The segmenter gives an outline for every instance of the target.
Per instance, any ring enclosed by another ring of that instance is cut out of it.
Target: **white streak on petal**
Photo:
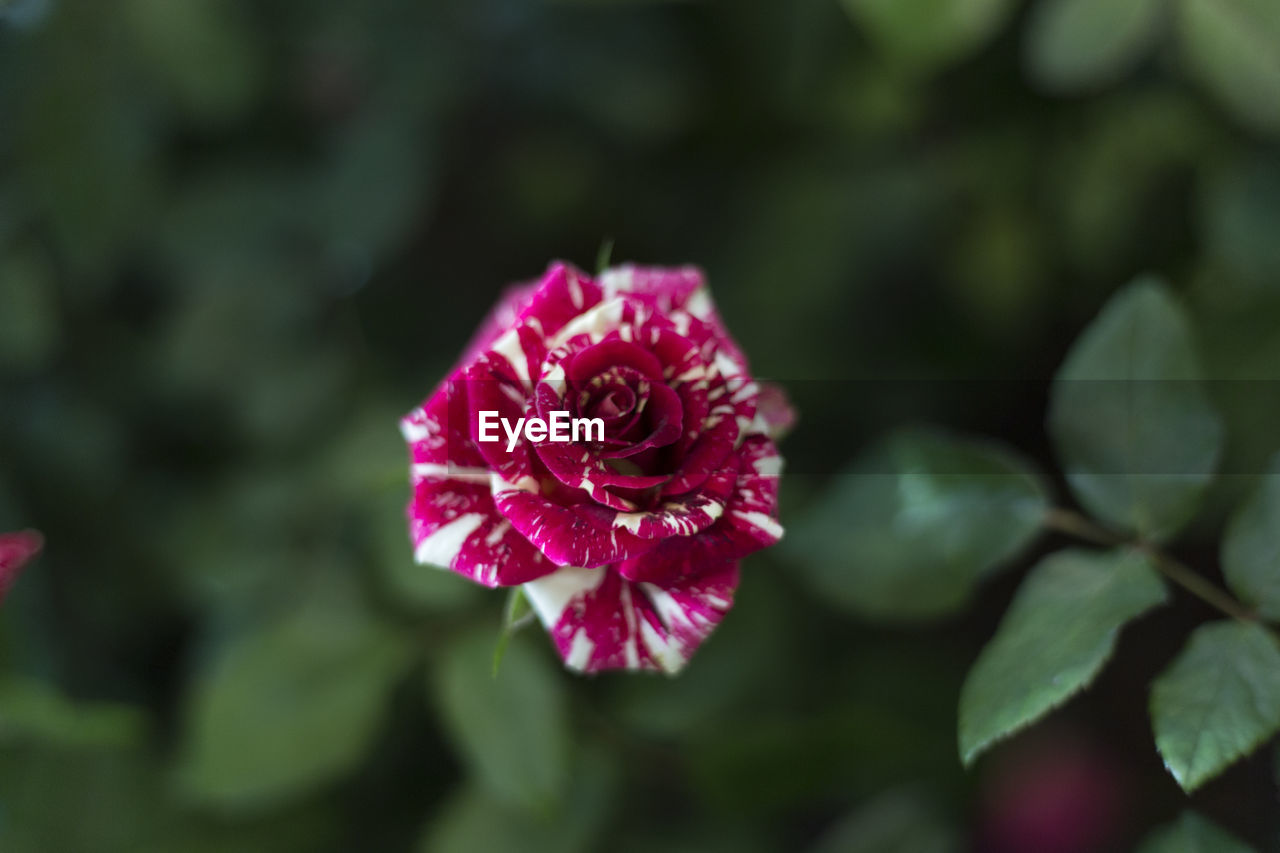
[[[572,567],[563,567],[551,574],[524,584],[522,588],[529,602],[545,626],[550,629],[554,627],[574,596],[594,590],[603,581],[606,571],[602,569],[591,569]]]
[[[606,299],[611,298],[622,292],[630,292],[632,288],[632,269],[628,267],[606,269],[598,277],[598,282]]]
[[[781,456],[774,455],[760,457],[754,461],[753,466],[758,475],[768,478],[776,478],[781,475],[783,468],[783,461]]]
[[[579,629],[573,636],[569,652],[565,659],[565,664],[570,668],[577,671],[582,671],[589,661],[595,645],[588,637],[585,630]]]
[[[628,513],[620,512],[615,515],[611,525],[614,529],[619,527],[627,529],[631,534],[637,534],[641,523],[651,515],[645,512],[632,512]]]
[[[519,407],[523,408],[527,402],[525,394],[519,389],[509,384],[502,383],[499,388],[507,397]]]
[[[705,370],[703,366],[699,365],[695,365],[678,376],[672,381],[672,386],[677,386],[683,383],[703,378],[705,375]]]
[[[601,303],[576,317],[560,329],[548,342],[548,349],[556,349],[572,338],[583,334],[599,336],[618,327],[621,321],[625,303],[623,298],[616,298]]]
[[[505,519],[494,526],[485,539],[485,545],[491,549],[496,547],[501,542],[507,531],[511,530],[511,525],[509,521]]]
[[[627,629],[624,649],[626,665],[629,670],[639,669],[640,665],[637,634],[637,614],[632,602],[631,588],[629,584],[623,584],[620,595],[620,603]]]
[[[519,379],[527,385],[530,381],[528,366],[528,359],[521,342],[519,335],[519,326],[502,334],[490,347],[492,351],[501,356],[509,363]]]
[[[566,374],[562,363],[557,363],[543,375],[542,381],[555,386],[558,390],[563,388],[566,381]]]
[[[641,583],[640,585],[653,605],[669,632],[678,625],[693,626],[690,617],[669,593],[651,583]]]
[[[780,539],[783,535],[784,530],[780,524],[769,516],[763,513],[754,511],[748,512],[735,510],[732,514],[773,537]]]
[[[758,395],[759,391],[759,386],[753,382],[747,382],[731,396],[732,403],[742,402]]]
[[[423,415],[420,409],[400,421],[400,430],[406,441],[410,443],[417,443],[431,436],[433,424],[419,420]]]
[[[727,377],[736,377],[745,373],[745,369],[740,363],[735,361],[725,350],[721,349],[716,352],[714,360],[715,366],[722,376]]]
[[[669,644],[655,628],[646,620],[640,620],[641,637],[651,655],[667,674],[675,674],[682,668],[686,661],[683,655],[675,649],[674,644]]]
[[[489,472],[491,489],[491,493],[495,496],[505,492],[520,491],[536,494],[540,491],[540,486],[536,478],[530,475],[521,476],[515,483],[509,482],[496,472]]]
[[[467,513],[441,526],[422,539],[416,546],[415,555],[417,562],[445,567],[449,567],[453,560],[457,556],[466,540],[486,519],[485,515],[477,513]]]
[[[575,273],[569,272],[567,276],[567,281],[569,292],[571,302],[575,308],[580,310],[583,308],[585,300],[581,282]]]
[[[684,308],[690,314],[701,319],[705,319],[713,313],[714,307],[708,292],[705,288],[700,287],[693,293],[692,293],[686,302]]]
[[[457,466],[450,463],[413,463],[411,467],[411,475],[418,479],[433,478],[483,484],[490,482],[491,472],[485,468]]]

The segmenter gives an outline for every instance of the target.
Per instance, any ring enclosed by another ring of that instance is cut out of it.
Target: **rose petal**
[[[456,373],[438,387],[426,401],[401,419],[400,429],[409,447],[411,465],[443,466],[477,469],[487,472],[487,463],[471,439],[469,410],[464,385],[460,383],[461,373]]]
[[[698,268],[690,266],[674,268],[642,267],[631,265],[623,265],[602,271],[598,279],[606,301],[616,294],[625,293],[651,304],[660,314],[671,316],[677,321],[677,327],[689,321],[680,315],[702,322],[712,329],[719,347],[745,366],[747,362],[744,355],[730,336],[705,285],[705,278]]]
[[[722,467],[711,474],[698,491],[667,499],[655,509],[616,513],[611,523],[611,527],[627,529],[638,536],[649,539],[673,537],[688,537],[708,528],[723,515],[735,484],[738,471],[737,458],[729,458]]]
[[[407,510],[411,540],[417,562],[449,569],[483,585],[491,587],[516,585],[553,572],[558,568],[497,512],[488,485],[434,477],[428,477],[415,481],[413,495]]]
[[[409,413],[400,423],[410,449],[412,496],[406,510],[409,521],[409,530],[417,562],[445,567],[487,586],[514,585],[548,573],[556,568],[497,512],[490,491],[490,470],[471,441],[469,432],[468,401],[461,383],[448,381],[421,407]]]
[[[611,669],[660,670],[670,674],[678,673],[731,607],[739,577],[737,564],[731,562],[711,567],[695,580],[663,589],[651,584],[630,582],[610,569],[565,568],[522,587],[533,608],[550,633],[561,656],[570,669],[587,673]]]
[[[492,497],[499,513],[504,517],[551,561],[560,566],[600,566],[638,555],[654,547],[655,541],[642,538],[624,529],[614,529],[609,526],[617,511],[588,500],[585,493],[577,492],[586,502],[570,505],[550,499],[542,494],[542,484],[530,476],[512,484],[494,473],[492,485]]]
[[[782,461],[773,443],[765,436],[758,435],[747,438],[738,454],[740,465],[733,493],[724,512],[715,524],[691,537],[666,539],[653,549],[619,564],[617,570],[628,579],[664,585],[680,582],[701,572],[704,566],[741,558],[781,540],[783,530],[777,519],[778,481],[781,473]]]
[[[464,380],[454,385],[453,392],[466,401],[466,418],[468,438],[488,469],[495,471],[512,480],[538,473],[532,447],[524,438],[522,420],[536,415],[529,398],[522,386],[510,377],[495,371],[486,353],[478,362],[466,371]],[[519,431],[519,435],[509,451],[508,428]],[[488,430],[482,435],[481,413],[492,413],[486,418]],[[481,440],[486,436],[492,440]]]
[[[551,264],[519,316],[520,323],[533,323],[545,338],[558,332],[567,324],[601,302],[603,289],[592,279],[573,265],[558,261]]]
[[[628,367],[653,380],[662,380],[662,364],[655,355],[633,342],[625,341],[618,337],[611,337],[581,349],[565,360],[565,374],[570,383],[583,383],[604,372],[621,367]]]
[[[628,294],[642,299],[664,314],[686,308],[696,293],[705,294],[705,280],[701,270],[692,266],[673,268],[647,267],[626,264],[603,270],[598,279],[605,300],[619,294]]]
[[[778,384],[771,382],[760,382],[760,390],[757,400],[756,418],[751,431],[764,433],[777,442],[794,428],[797,421],[797,414],[784,389]]]
[[[612,509],[630,511],[638,508],[634,502],[609,490],[611,488],[636,489],[641,490],[661,485],[670,478],[666,475],[638,475],[622,473],[610,467],[605,459],[594,455],[581,444],[560,444],[548,442],[538,445],[537,452],[540,460],[557,480],[566,486],[583,490],[595,500]]]

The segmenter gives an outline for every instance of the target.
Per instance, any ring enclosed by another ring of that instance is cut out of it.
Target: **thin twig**
[[[1096,544],[1110,547],[1128,544],[1127,540],[1095,523],[1086,517],[1070,510],[1059,508],[1052,508],[1045,514],[1044,527]]]
[[[1254,611],[1186,565],[1175,559],[1153,544],[1139,540],[1130,540],[1101,526],[1079,513],[1064,508],[1051,508],[1045,515],[1043,523],[1046,528],[1095,544],[1108,547],[1129,546],[1141,551],[1166,578],[1226,615],[1245,622],[1256,621],[1258,615]]]
[[[1137,547],[1148,555],[1159,570],[1168,578],[1202,600],[1226,614],[1238,620],[1247,622],[1256,621],[1257,617],[1255,611],[1209,581],[1193,569],[1154,547],[1140,543]]]

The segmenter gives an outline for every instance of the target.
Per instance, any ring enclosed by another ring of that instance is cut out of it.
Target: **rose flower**
[[[566,264],[553,264],[540,281],[510,290],[479,331],[455,370],[424,403],[400,422],[410,450],[413,493],[407,512],[417,561],[445,567],[489,587],[520,585],[568,667],[585,673],[618,668],[678,672],[731,606],[741,557],[778,541],[777,494],[781,464],[772,435],[794,419],[783,396],[752,381],[744,355],[724,329],[698,270],[622,266],[592,278]],[[587,429],[572,442],[544,430],[512,431],[510,425],[566,417],[603,424],[603,434]],[[497,418],[508,432],[492,436]]]

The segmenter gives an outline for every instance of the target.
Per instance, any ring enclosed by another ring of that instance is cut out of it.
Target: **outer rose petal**
[[[547,270],[527,304],[522,309],[518,317],[521,323],[534,325],[545,336],[552,336],[564,326],[601,301],[601,288],[595,281],[572,265],[562,262],[555,262]]]
[[[643,553],[656,545],[658,540],[643,539],[623,528],[609,529],[609,518],[617,512],[595,504],[562,505],[543,496],[536,481],[531,477],[512,485],[494,473],[492,485],[492,496],[499,513],[508,520],[543,554],[552,562],[560,566],[601,566]]]
[[[414,494],[407,511],[410,524],[410,536],[417,562],[447,568],[486,586],[512,586],[546,575],[557,568],[506,520],[497,513],[487,485],[437,478],[414,482]]]
[[[628,293],[640,297],[656,307],[661,314],[668,314],[674,311],[684,311],[714,328],[720,347],[745,366],[746,358],[729,335],[705,286],[705,279],[700,269],[690,266],[677,268],[643,267],[631,265],[623,265],[605,270],[598,277],[606,299],[617,293]]]
[[[781,386],[771,382],[761,382],[757,403],[756,415],[752,432],[763,432],[776,442],[787,434],[796,424],[798,417],[785,392]]]
[[[629,294],[639,297],[655,307],[661,313],[666,314],[676,310],[687,310],[691,299],[700,291],[703,295],[693,307],[697,310],[706,310],[700,302],[705,299],[705,280],[701,270],[691,265],[677,268],[646,267],[627,264],[603,270],[598,279],[606,300],[618,294]]]
[[[713,525],[723,514],[734,488],[737,471],[736,464],[714,472],[701,492],[670,500],[652,511],[620,512],[589,501],[567,507],[543,496],[537,481],[530,477],[513,485],[494,473],[492,484],[493,498],[499,512],[553,562],[561,566],[602,566],[638,556],[670,537],[689,537]]]
[[[739,576],[736,562],[709,567],[695,580],[664,588],[629,581],[610,569],[563,568],[554,574],[524,585],[523,590],[549,632],[568,668],[587,673],[609,669],[660,670],[668,674],[678,673],[731,607]]]
[[[0,601],[3,599],[23,568],[43,547],[43,538],[39,532],[31,530],[0,534]]]
[[[555,566],[496,512],[489,486],[490,473],[469,437],[465,394],[458,393],[461,386],[450,381],[443,384],[424,406],[413,411],[401,421],[401,428],[410,447],[412,496],[407,508],[410,536],[418,562],[448,568],[486,586],[515,585],[555,571]]]

